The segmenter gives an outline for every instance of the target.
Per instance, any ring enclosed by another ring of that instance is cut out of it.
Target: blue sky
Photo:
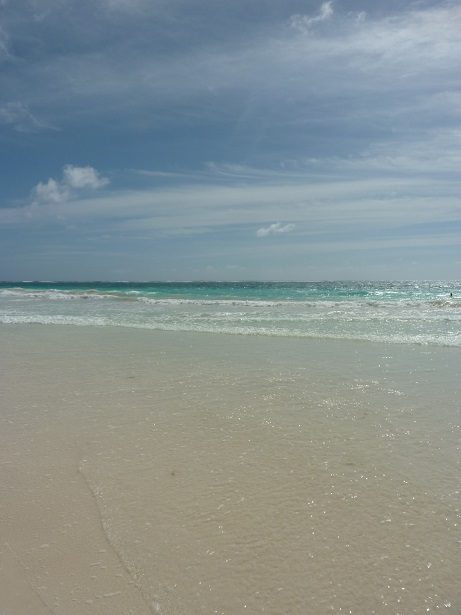
[[[461,279],[461,6],[459,2],[334,0],[326,2],[287,0],[0,0],[0,280],[184,280]]]

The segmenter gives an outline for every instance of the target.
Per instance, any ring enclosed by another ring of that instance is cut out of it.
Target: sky
[[[0,0],[0,280],[144,280],[228,280],[461,279],[461,5],[459,1],[347,0]]]

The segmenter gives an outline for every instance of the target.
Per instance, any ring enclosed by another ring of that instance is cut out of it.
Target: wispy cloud
[[[2,27],[0,25],[0,60],[4,60],[10,56],[10,54],[8,46],[8,36]]]
[[[439,73],[441,67],[455,78],[458,67],[456,60],[461,55],[461,8],[454,5],[439,5],[426,10],[403,12],[390,18],[358,20],[348,15],[334,13],[332,2],[325,2],[317,16],[294,16],[288,33],[282,24],[273,24],[263,32],[249,29],[247,37],[241,36],[230,45],[220,45],[206,36],[184,49],[165,54],[153,46],[150,28],[141,28],[136,41],[114,46],[112,39],[100,40],[107,52],[83,47],[81,53],[51,54],[20,69],[14,78],[20,81],[29,106],[39,101],[67,121],[84,116],[119,114],[126,109],[132,114],[123,120],[136,122],[136,110],[150,109],[150,113],[142,117],[145,124],[156,125],[172,117],[185,123],[201,122],[205,118],[236,119],[249,95],[258,114],[268,92],[277,103],[271,105],[271,120],[280,121],[288,116],[295,122],[304,121],[310,116],[317,120],[319,97],[344,94],[340,114],[368,117],[393,113],[402,100],[402,87],[407,95],[427,95],[426,85],[430,80],[433,85],[448,75]],[[335,26],[320,34],[311,28],[305,37],[307,25],[332,21]],[[115,40],[123,39],[120,22],[112,23]],[[96,37],[98,21],[93,25],[88,24],[90,41]],[[330,99],[327,104],[334,114],[341,108]],[[360,99],[353,105],[348,97],[352,91]],[[147,22],[158,28],[158,24],[148,12]],[[69,107],[79,109],[74,116],[65,114]],[[83,24],[77,20],[76,27],[83,28]],[[159,32],[159,40],[168,34]],[[181,29],[182,21],[174,20]],[[185,31],[182,40],[189,40]],[[151,112],[162,108],[161,114]],[[298,105],[304,105],[304,115]]]
[[[65,174],[60,182],[52,178],[45,183],[38,184],[33,191],[32,205],[0,210],[3,222],[26,227],[34,221],[55,220],[56,216],[78,225],[91,227],[97,222],[102,232],[121,231],[188,235],[192,232],[208,235],[224,232],[252,234],[256,225],[258,238],[273,234],[286,235],[296,229],[296,236],[334,231],[341,235],[380,229],[393,234],[398,228],[439,223],[461,222],[461,210],[458,205],[458,193],[455,183],[450,184],[442,177],[437,185],[429,178],[380,175],[372,178],[354,177],[341,181],[328,176],[322,179],[306,174],[285,172],[269,180],[264,175],[245,185],[230,181],[226,184],[184,182],[180,184],[96,193],[95,189],[108,183],[96,173],[89,182],[67,180]],[[292,222],[264,223],[281,217]]]
[[[291,27],[304,33],[307,33],[314,24],[328,20],[334,13],[332,1],[326,1],[321,6],[318,15],[312,16],[296,14],[290,17],[289,22]]]
[[[279,222],[271,224],[269,227],[263,227],[258,229],[256,233],[257,237],[265,237],[271,234],[288,233],[295,229],[295,224],[290,223],[283,225],[282,223]]]
[[[34,132],[45,127],[50,128],[38,120],[30,111],[27,104],[19,102],[8,102],[0,107],[0,124],[11,125],[16,131],[25,133]]]

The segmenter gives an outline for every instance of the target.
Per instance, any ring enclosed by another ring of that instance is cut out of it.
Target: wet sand
[[[1,516],[1,539],[0,612],[5,615],[21,615],[101,613],[121,613],[145,614],[150,613],[139,591],[111,547],[103,530],[96,502],[78,467],[91,434],[86,426],[91,411],[86,394],[99,387],[105,371],[99,361],[104,361],[104,351],[99,352],[91,342],[79,341],[78,331],[58,330],[52,328],[8,327],[0,331],[2,342],[2,396],[0,454],[2,473],[0,506]],[[90,368],[86,359],[87,352],[93,354]]]
[[[455,397],[459,360],[457,350],[389,347],[368,344],[312,343],[284,340],[94,328],[31,326],[1,327],[2,400],[0,415],[1,518],[0,613],[7,615],[84,614],[313,613],[348,612],[360,615],[460,611],[459,447],[460,419]]]

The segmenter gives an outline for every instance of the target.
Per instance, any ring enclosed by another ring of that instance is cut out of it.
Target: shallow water
[[[25,403],[15,411],[15,436],[30,429],[31,420],[53,444],[56,456],[64,453],[54,438],[64,439],[95,502],[107,541],[150,613],[177,615],[205,613],[332,613],[376,614],[461,611],[460,564],[460,453],[461,419],[458,400],[459,349],[387,344],[127,330],[111,328],[36,327],[30,326],[0,328],[4,348],[14,349],[11,374],[21,372],[26,347],[34,350],[29,359],[36,370],[31,392],[39,401],[32,420]],[[49,385],[47,404],[39,382]]]

